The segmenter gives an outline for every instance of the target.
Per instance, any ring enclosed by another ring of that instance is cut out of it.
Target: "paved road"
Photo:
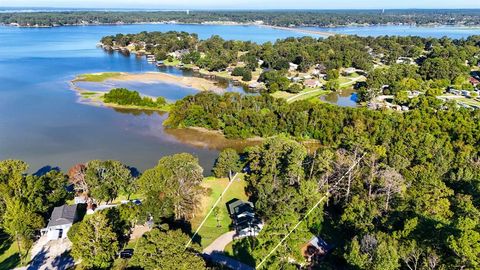
[[[223,255],[226,246],[233,241],[233,236],[234,238],[235,232],[231,231],[220,236],[207,247],[203,250],[204,256],[215,262],[223,265],[235,270],[255,270],[252,267],[247,265],[227,256]]]

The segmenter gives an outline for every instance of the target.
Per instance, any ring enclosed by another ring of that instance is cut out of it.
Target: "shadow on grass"
[[[11,239],[7,236],[6,238],[0,239],[0,255],[3,255],[10,247],[12,243]]]
[[[0,270],[8,270],[16,268],[20,263],[19,253],[15,253],[13,254],[1,262],[0,263]]]
[[[241,262],[250,266],[255,266],[256,262],[254,258],[251,254],[252,246],[256,245],[256,239],[254,238],[244,238],[242,239],[234,242],[232,247],[233,251],[233,255],[228,253],[226,255],[234,258]]]

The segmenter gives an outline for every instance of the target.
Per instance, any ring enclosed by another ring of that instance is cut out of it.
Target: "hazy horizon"
[[[267,0],[262,2],[251,0],[245,0],[241,2],[232,2],[216,0],[205,0],[200,3],[189,0],[177,0],[173,5],[171,1],[159,0],[161,1],[143,0],[138,0],[133,3],[126,0],[73,0],[69,1],[57,0],[0,0],[0,7],[7,8],[53,8],[66,9],[70,8],[93,9],[153,9],[157,10],[176,9],[204,10],[209,9],[255,10],[304,9],[319,10],[352,9],[476,9],[480,8],[480,1],[464,0],[459,0],[454,2],[442,0],[438,1],[430,0],[423,1],[405,0],[401,2],[387,2],[379,0],[370,0],[361,2],[352,0],[337,1],[332,3],[331,1],[299,0],[293,2],[289,1]]]

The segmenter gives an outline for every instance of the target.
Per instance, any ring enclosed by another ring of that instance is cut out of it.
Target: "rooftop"
[[[65,205],[58,207],[54,208],[49,222],[47,226],[47,227],[51,227],[55,226],[72,224],[75,222],[77,209],[77,205],[76,204],[74,205]]]

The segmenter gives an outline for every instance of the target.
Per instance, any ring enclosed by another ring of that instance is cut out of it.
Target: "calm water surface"
[[[127,57],[116,53],[110,54],[96,48],[96,44],[102,36],[120,33],[135,33],[143,31],[164,31],[173,30],[199,33],[200,38],[207,38],[216,33],[226,39],[250,40],[259,43],[304,34],[251,26],[181,25],[123,25],[121,26],[96,26],[48,28],[44,29],[0,27],[0,159],[12,158],[26,160],[31,166],[31,172],[45,165],[56,166],[66,170],[74,164],[94,159],[117,159],[142,170],[153,166],[163,156],[181,152],[189,152],[199,157],[201,165],[209,171],[219,149],[227,146],[240,148],[244,146],[244,142],[226,141],[215,135],[203,135],[192,131],[178,130],[164,130],[162,123],[168,115],[160,113],[144,113],[136,111],[120,110],[91,106],[77,103],[77,94],[69,89],[68,82],[78,74],[95,72],[114,71],[133,72],[156,71],[155,67],[144,60],[133,56]],[[166,93],[167,98],[174,100],[196,91],[190,89],[162,83],[154,84],[138,84],[130,85],[126,83],[125,87],[140,88],[144,92],[152,94],[157,93],[159,88]],[[181,75],[182,71],[166,68],[163,72]],[[359,32],[369,32],[366,28],[354,28]],[[369,30],[373,33],[380,31],[376,28]],[[338,28],[334,31],[351,31]],[[452,36],[461,33],[455,30]]]

